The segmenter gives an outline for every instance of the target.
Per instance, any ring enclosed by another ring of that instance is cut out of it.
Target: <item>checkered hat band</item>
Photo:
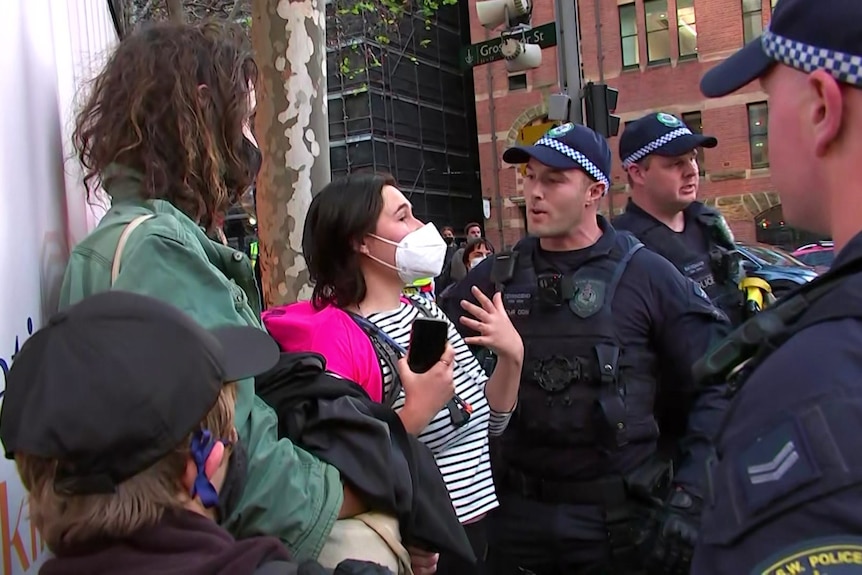
[[[574,149],[557,139],[547,137],[542,137],[535,145],[549,147],[567,156],[576,162],[591,176],[597,181],[605,184],[607,190],[610,186],[608,176],[603,173],[600,169],[583,154]]]
[[[839,81],[862,88],[862,55],[854,55],[813,46],[778,35],[766,29],[762,36],[761,40],[764,51],[769,57],[786,65],[809,73],[819,69],[824,69],[834,76]]]
[[[677,138],[688,135],[692,135],[692,132],[687,128],[683,127],[674,130],[649,143],[627,157],[623,162],[623,166],[627,167],[637,162],[652,153],[666,145]]]

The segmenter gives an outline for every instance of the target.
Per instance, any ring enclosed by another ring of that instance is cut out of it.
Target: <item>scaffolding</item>
[[[474,97],[471,77],[463,74],[459,67],[459,49],[470,32],[465,3],[441,8],[429,21],[419,15],[405,15],[382,36],[379,14],[362,10],[357,14],[344,14],[353,0],[335,0],[327,5],[327,42],[328,106],[332,177],[363,169],[390,172],[412,202],[417,217],[442,225],[449,224],[458,227],[481,218],[481,196]]]

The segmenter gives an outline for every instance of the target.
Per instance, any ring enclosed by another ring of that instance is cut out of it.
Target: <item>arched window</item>
[[[829,239],[831,238],[797,229],[787,225],[784,220],[782,206],[779,204],[762,212],[755,217],[756,233],[756,238],[758,242],[775,245],[791,251],[803,245]]]

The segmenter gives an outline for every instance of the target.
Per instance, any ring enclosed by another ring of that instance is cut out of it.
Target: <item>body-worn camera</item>
[[[574,288],[570,277],[557,273],[547,273],[538,275],[537,279],[538,287],[538,299],[541,304],[548,306],[557,307],[564,304],[574,296]]]

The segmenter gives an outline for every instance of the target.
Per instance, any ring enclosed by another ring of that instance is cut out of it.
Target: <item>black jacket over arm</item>
[[[436,552],[447,552],[475,562],[474,553],[453,508],[449,494],[432,453],[425,445],[406,432],[398,415],[388,407],[374,402],[357,383],[325,372],[325,358],[315,353],[282,353],[279,363],[270,371],[255,378],[256,393],[277,412],[279,437],[284,437],[340,470],[343,479],[360,493],[364,502],[372,509],[398,517],[403,543]]]

